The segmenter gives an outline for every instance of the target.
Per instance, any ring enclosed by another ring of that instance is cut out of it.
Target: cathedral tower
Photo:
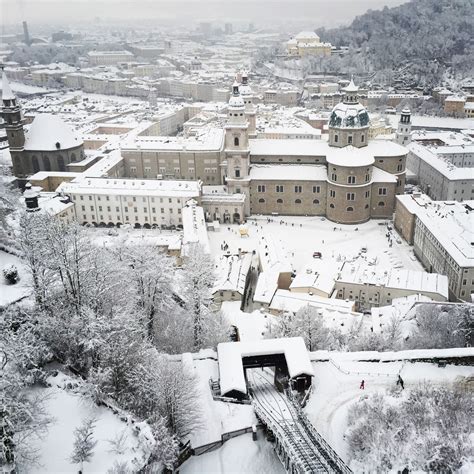
[[[404,108],[401,113],[396,134],[396,142],[401,145],[408,145],[411,141],[411,113],[408,108]]]
[[[245,203],[245,214],[249,215],[250,211],[249,172],[250,154],[248,136],[248,124],[245,112],[245,104],[239,90],[239,85],[236,81],[232,88],[232,94],[229,101],[228,108],[228,119],[225,128],[225,157],[226,165],[225,170],[226,174],[224,177],[229,193],[245,194],[246,198]]]

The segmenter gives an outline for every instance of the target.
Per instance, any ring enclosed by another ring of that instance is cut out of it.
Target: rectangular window
[[[313,193],[320,193],[320,186],[314,186],[312,187]]]
[[[365,193],[365,197],[368,198],[370,195],[370,191],[366,191]]]
[[[379,196],[382,195],[387,195],[387,189],[385,188],[379,188],[378,191]]]
[[[137,207],[134,207],[133,209],[136,214],[138,210],[137,211]]]
[[[155,213],[156,211],[155,207],[152,207],[152,213]]]
[[[265,185],[258,185],[257,187],[257,191],[260,193],[262,193],[266,191]]]
[[[119,212],[120,210],[120,208],[118,207],[116,207],[116,212]]]
[[[353,138],[352,136],[348,136],[348,144],[352,144],[353,142]]]
[[[102,212],[102,206],[98,206],[98,208],[99,212]]]
[[[90,206],[91,211],[94,211],[94,206]]]
[[[84,210],[85,212],[85,207],[83,204],[81,207],[83,212]]]
[[[355,176],[348,176],[347,180],[348,184],[355,184],[356,180]]]
[[[146,212],[144,213],[148,212],[147,209],[147,207],[144,207],[143,210],[143,212]]]
[[[330,197],[334,198],[336,194],[334,190],[330,190]]]
[[[337,174],[333,173],[332,172],[331,177],[332,181],[337,181]]]
[[[355,193],[347,193],[346,195],[346,199],[349,201],[354,201],[355,199]]]
[[[235,176],[236,178],[240,177],[240,171],[241,170],[237,169],[235,171]]]
[[[283,193],[284,191],[284,186],[282,185],[276,185],[276,192],[279,193]]]
[[[302,186],[298,185],[294,187],[295,193],[301,193],[302,191]]]

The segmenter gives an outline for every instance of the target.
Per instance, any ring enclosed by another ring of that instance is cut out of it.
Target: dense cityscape
[[[60,1],[0,0],[0,94],[0,465],[4,473],[232,473],[469,472],[473,469],[474,305],[474,41],[471,0],[353,1],[337,0],[326,14],[326,2],[245,0],[236,9],[222,1],[132,2],[73,0],[70,5]]]

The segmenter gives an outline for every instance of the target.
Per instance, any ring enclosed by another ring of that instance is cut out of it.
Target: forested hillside
[[[439,79],[447,70],[458,77],[465,77],[472,74],[474,67],[474,30],[473,26],[474,0],[413,0],[400,6],[376,11],[370,10],[363,15],[356,17],[350,26],[327,30],[323,28],[317,31],[323,40],[338,46],[348,46],[352,51],[360,50],[359,54],[365,56],[368,61],[367,67],[375,71],[386,70],[400,71],[401,69],[412,78],[426,84],[432,83]]]

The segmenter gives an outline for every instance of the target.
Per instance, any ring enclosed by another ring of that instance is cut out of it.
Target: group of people
[[[401,389],[404,390],[404,382],[399,373],[398,376],[396,384],[397,386],[400,385]],[[359,389],[364,390],[365,388],[365,380],[363,379],[360,384]]]

